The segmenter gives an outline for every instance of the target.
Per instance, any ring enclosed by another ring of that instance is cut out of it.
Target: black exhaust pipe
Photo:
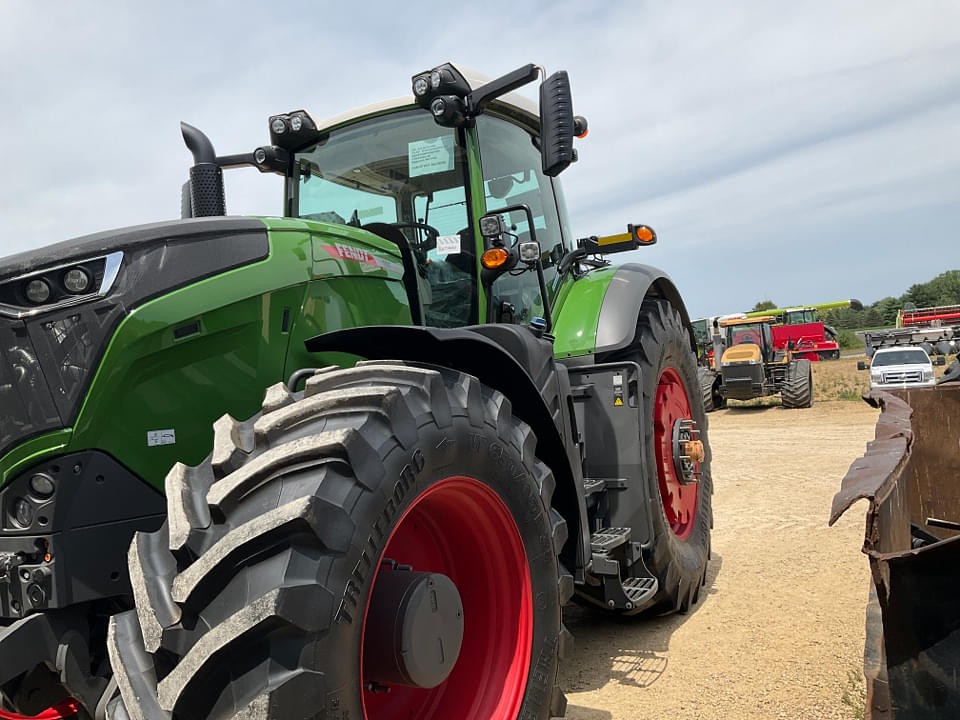
[[[201,130],[181,121],[181,130],[184,141],[193,156],[194,163],[189,172],[189,181],[190,211],[192,217],[222,216],[226,214],[224,185],[223,181],[222,170],[216,162],[216,155],[211,141]],[[182,203],[182,215],[186,208],[186,203]]]

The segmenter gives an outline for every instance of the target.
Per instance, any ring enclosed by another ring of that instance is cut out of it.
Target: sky
[[[575,236],[614,234],[633,222],[655,227],[659,244],[610,259],[656,265],[673,277],[693,317],[747,310],[762,298],[789,305],[856,297],[868,303],[960,266],[956,227],[960,226],[960,2],[915,0],[628,2],[338,3],[299,0],[135,3],[112,0],[0,0],[0,256],[97,231],[176,217],[190,158],[178,132],[181,119],[204,129],[220,154],[243,153],[268,142],[267,116],[303,107],[322,119],[377,100],[409,94],[411,75],[450,60],[496,77],[529,62],[570,73],[575,112],[589,118],[590,134],[577,145],[580,160],[561,175]],[[250,170],[227,173],[227,205],[229,214],[277,214],[282,210],[280,179]],[[521,91],[535,98],[535,85]]]

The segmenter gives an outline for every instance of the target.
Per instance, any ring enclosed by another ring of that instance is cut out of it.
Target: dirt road
[[[849,465],[872,437],[877,412],[860,402],[828,402],[803,411],[764,407],[723,410],[709,415],[715,486],[713,551],[705,597],[689,615],[623,621],[599,618],[590,610],[567,609],[566,620],[577,641],[574,657],[561,669],[561,680],[569,701],[568,720],[614,720],[719,718],[726,720],[785,718],[819,720],[854,717],[853,709],[843,701],[844,692],[857,695],[851,672],[860,684],[869,569],[861,550],[865,506],[855,508],[830,529],[826,524],[832,497]]]

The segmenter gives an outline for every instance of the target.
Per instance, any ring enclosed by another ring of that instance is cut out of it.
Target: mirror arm
[[[542,301],[545,325],[544,332],[550,333],[552,329],[552,310],[546,286],[542,260],[538,258],[535,265]]]
[[[494,99],[533,81],[539,76],[539,68],[533,64],[528,64],[482,86],[468,95],[467,100],[468,114],[472,116],[480,114]]]

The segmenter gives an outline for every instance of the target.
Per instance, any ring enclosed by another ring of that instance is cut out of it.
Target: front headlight
[[[882,383],[882,374],[880,373],[871,373],[871,382],[876,383]]]
[[[922,381],[928,381],[934,378],[934,372],[932,367],[923,369],[922,374]]]

